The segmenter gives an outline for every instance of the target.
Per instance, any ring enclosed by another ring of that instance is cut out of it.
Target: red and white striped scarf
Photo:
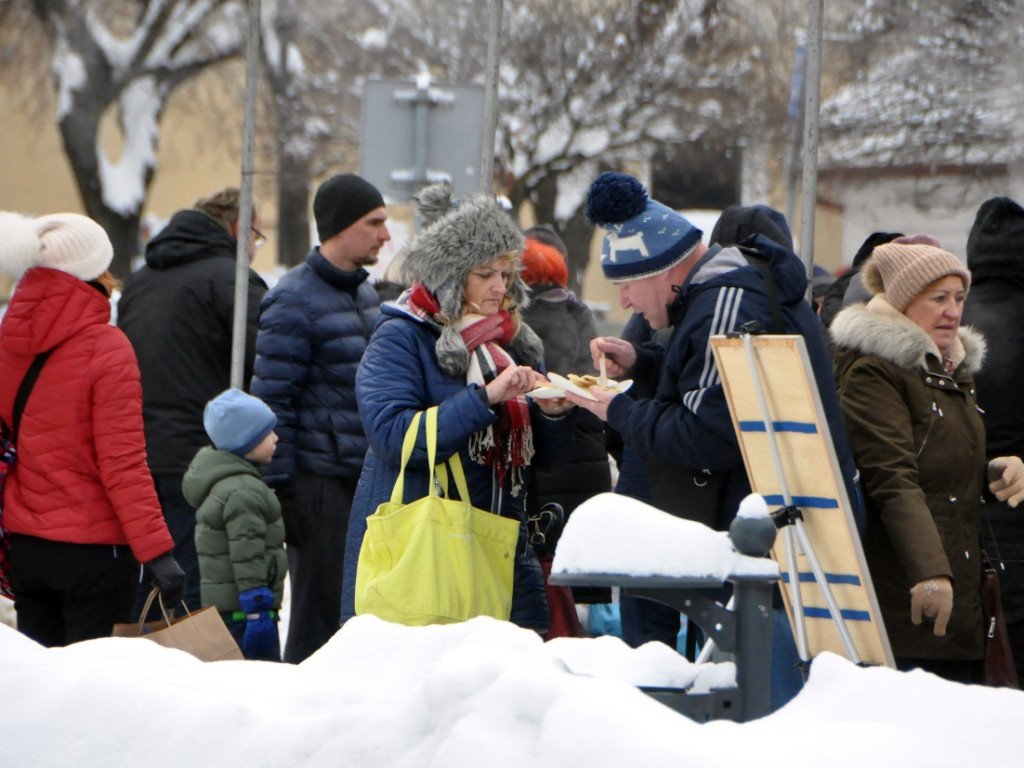
[[[518,496],[523,486],[523,468],[528,466],[534,454],[531,423],[527,399],[521,396],[490,407],[498,417],[496,422],[485,429],[476,432],[470,437],[469,450],[472,459],[496,470],[499,483],[504,484],[506,477],[510,477],[512,496]],[[509,311],[503,310],[496,315],[484,316],[473,314],[462,316],[456,325],[470,353],[470,362],[466,374],[467,384],[475,383],[483,388],[507,367],[516,364],[505,349],[514,336],[514,328]],[[413,285],[409,303],[411,310],[419,317],[435,319],[440,308],[436,298],[419,283]]]

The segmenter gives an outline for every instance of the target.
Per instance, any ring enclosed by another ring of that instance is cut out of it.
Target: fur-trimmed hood
[[[829,331],[837,348],[854,350],[863,354],[878,356],[906,370],[928,370],[928,354],[940,360],[942,356],[934,342],[924,329],[891,306],[882,296],[876,296],[867,304],[855,304],[838,313]],[[972,374],[980,369],[986,354],[985,338],[971,327],[961,326],[950,353],[951,360],[956,364],[963,362]]]
[[[436,348],[440,365],[451,376],[463,375],[468,368],[469,354],[455,325],[463,314],[464,289],[467,275],[475,267],[486,264],[505,253],[522,251],[525,239],[518,225],[493,196],[479,193],[460,200],[454,199],[452,186],[447,181],[425,187],[415,198],[415,206],[426,225],[401,253],[403,275],[408,285],[417,280],[435,296],[441,308],[437,318],[443,326]],[[525,359],[538,360],[543,358],[543,344],[527,325],[521,324],[512,345],[526,354]],[[513,315],[528,304],[528,288],[517,273],[508,291]]]

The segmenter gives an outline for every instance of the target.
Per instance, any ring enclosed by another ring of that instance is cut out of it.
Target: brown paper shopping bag
[[[168,617],[161,600],[160,604],[164,619],[155,621],[132,623],[119,623],[114,625],[112,633],[113,637],[141,637],[167,647],[185,651],[204,661],[243,660],[244,656],[217,610],[212,606],[193,613],[185,607],[186,615],[178,617]],[[155,587],[148,597],[141,615],[146,616],[154,599],[158,596],[159,590]]]

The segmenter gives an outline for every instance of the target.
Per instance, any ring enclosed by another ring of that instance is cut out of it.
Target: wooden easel
[[[753,492],[764,496],[782,532],[771,553],[783,575],[783,596],[801,659],[806,663],[823,650],[842,654],[855,663],[896,667],[861,545],[803,338],[799,335],[711,336],[711,344]]]

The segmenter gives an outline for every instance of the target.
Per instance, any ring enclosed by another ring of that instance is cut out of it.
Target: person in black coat
[[[145,265],[128,278],[118,305],[118,324],[132,343],[140,367],[148,465],[156,486],[163,513],[175,543],[174,556],[187,574],[185,604],[196,610],[201,607],[198,564],[194,541],[195,511],[182,495],[181,482],[192,458],[209,441],[202,422],[205,403],[230,386],[235,278],[240,199],[240,189],[229,187],[196,201],[194,207],[174,213],[167,226],[150,240],[145,250]],[[253,366],[259,304],[268,287],[252,268],[248,272],[247,328],[244,358],[244,382],[248,382]],[[263,239],[258,205],[253,210],[250,263]],[[145,572],[136,605],[140,612],[152,578]]]
[[[526,232],[527,238],[522,257],[524,266],[521,275],[529,289],[530,303],[522,312],[523,319],[544,342],[544,361],[546,370],[565,375],[572,373],[579,375],[596,374],[589,348],[590,340],[597,335],[594,318],[589,308],[566,288],[568,271],[563,253],[558,246],[561,242],[553,231],[534,228]],[[536,494],[527,504],[531,507],[553,501],[561,504],[567,514],[593,495],[611,490],[610,466],[604,445],[603,426],[599,419],[586,412],[576,413],[575,436],[571,457],[567,461],[572,471],[561,469],[556,473],[536,472]],[[542,238],[551,238],[548,245]]]
[[[986,433],[986,453],[988,460],[999,456],[1024,455],[1024,400],[1020,396],[1020,384],[1024,371],[1024,208],[1008,197],[994,197],[980,206],[967,243],[967,264],[973,280],[964,308],[962,322],[983,334],[988,343],[986,361],[975,377],[978,404],[982,410]],[[1002,602],[1019,678],[1024,680],[1024,517],[1005,503],[989,498],[981,526],[987,554],[1006,566],[999,572]]]
[[[838,277],[825,291],[819,311],[822,322],[826,329],[830,326],[836,314],[851,302],[847,299],[867,301],[871,295],[863,288],[859,275],[861,266],[872,255],[874,248],[902,236],[902,233],[874,232],[865,239],[854,256],[850,268]]]
[[[522,312],[523,319],[544,342],[545,370],[562,374],[596,374],[588,343],[597,335],[595,322],[589,307],[567,289],[568,273],[565,245],[555,232],[545,227],[535,227],[526,231],[526,244],[522,253],[523,268],[521,275],[529,290],[530,303]],[[548,472],[538,470],[527,498],[527,511],[532,514],[551,501],[560,504],[567,516],[580,504],[596,494],[611,491],[611,475],[602,422],[595,415],[579,410],[575,415],[574,440],[564,468]],[[610,602],[610,589],[576,587],[571,590],[575,600],[581,603]]]

